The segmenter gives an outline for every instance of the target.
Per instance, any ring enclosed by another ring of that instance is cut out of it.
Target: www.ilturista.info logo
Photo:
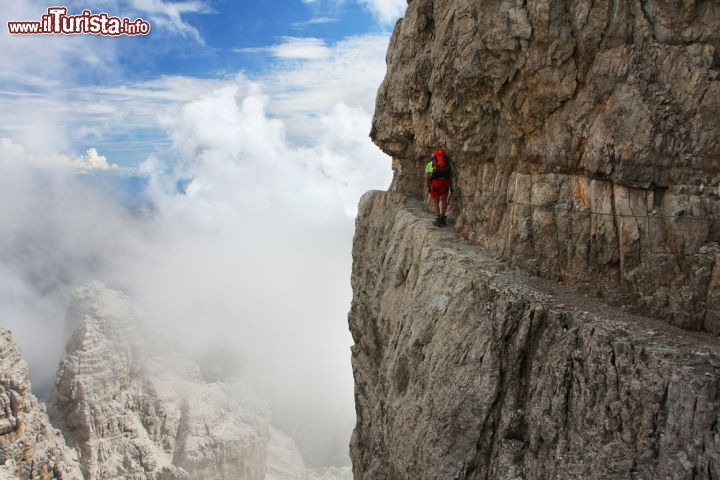
[[[66,7],[50,7],[42,17],[41,21],[20,21],[8,22],[8,30],[10,34],[25,35],[52,34],[89,34],[114,36],[125,35],[147,35],[150,31],[151,27],[148,22],[140,18],[133,20],[125,18],[112,17],[105,13],[94,14],[89,10],[85,10],[79,15],[67,15],[68,11]]]

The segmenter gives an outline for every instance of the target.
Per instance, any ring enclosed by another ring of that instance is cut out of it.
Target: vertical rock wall
[[[399,193],[370,192],[361,200],[354,239],[352,284],[354,293],[349,322],[355,343],[352,349],[357,418],[351,446],[355,480],[568,480],[664,479],[689,480],[720,478],[720,341],[709,334],[684,331],[661,322],[633,316],[586,297],[556,283],[510,271],[449,230],[434,228],[424,205]]]
[[[451,213],[460,232],[513,265],[654,315],[683,328],[720,333],[720,79],[720,3],[714,0],[661,1],[657,0],[414,0],[393,33],[387,56],[388,72],[379,92],[371,136],[378,145],[395,159],[393,190],[422,196],[422,168],[434,146],[446,146],[457,164],[458,176]]]

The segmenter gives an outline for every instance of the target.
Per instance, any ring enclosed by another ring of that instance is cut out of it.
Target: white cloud
[[[315,13],[335,12],[339,12],[347,9],[347,3],[353,3],[357,4],[368,10],[375,18],[380,25],[384,27],[391,25],[399,18],[403,16],[406,10],[408,4],[407,0],[353,0],[350,2],[347,0],[317,0],[307,1],[303,0],[303,3],[313,5]]]
[[[143,142],[150,141],[159,146],[165,145],[165,120],[177,117],[182,106],[208,91],[237,83],[244,84],[244,76],[237,81],[233,78],[208,79],[172,76],[166,76],[151,80],[108,86],[74,86],[71,81],[61,87],[52,83],[46,86],[38,85],[33,93],[0,92],[0,136],[11,137],[35,154],[48,155],[58,151],[73,156],[73,144],[94,145],[104,150],[118,147],[115,138],[121,138],[125,149],[148,149]],[[389,38],[385,35],[369,35],[350,38],[329,46],[316,39],[300,42],[287,42],[265,49],[283,53],[288,57],[265,77],[257,79],[269,97],[268,113],[282,119],[292,140],[307,144],[312,142],[321,131],[320,116],[330,112],[340,102],[372,112],[377,88],[385,72],[385,52]],[[150,137],[132,138],[132,132],[152,129],[156,132]],[[124,159],[110,157],[111,162],[123,164]]]
[[[283,43],[270,48],[271,53],[277,57],[285,59],[308,59],[327,58],[330,54],[330,50],[323,40],[315,38],[305,38],[287,37]]]
[[[384,58],[389,38],[385,35],[368,35],[349,38],[331,46],[329,55],[323,58],[307,59],[302,62],[294,62],[287,65],[281,64],[265,78],[261,79],[271,99],[268,108],[269,113],[284,120],[288,129],[288,134],[293,140],[303,143],[313,142],[321,133],[322,127],[320,121],[321,116],[331,113],[337,104],[343,103],[351,107],[360,107],[366,112],[373,112],[377,87],[382,80],[386,68]],[[366,129],[369,134],[369,121]]]
[[[127,16],[132,19],[141,18],[151,23],[151,28],[166,32],[175,35],[190,37],[202,44],[203,40],[197,29],[188,22],[185,17],[189,14],[206,14],[214,12],[210,2],[206,0],[171,1],[165,0],[69,0],[62,5],[66,5],[71,13],[89,9],[96,13],[106,13],[111,16]]]
[[[106,167],[111,163],[94,149],[77,156],[32,153],[13,140],[0,140],[0,200],[16,206],[0,221],[0,238],[24,240],[0,245],[0,268],[8,278],[0,278],[0,298],[13,298],[1,312],[4,326],[18,332],[23,347],[29,349],[35,380],[45,381],[57,363],[62,314],[69,288],[84,280],[97,279],[130,292],[163,327],[197,355],[209,350],[226,350],[241,358],[237,370],[268,396],[285,428],[294,434],[313,463],[342,462],[347,446],[327,442],[311,453],[306,446],[322,438],[347,438],[353,425],[352,380],[348,350],[351,343],[345,320],[350,301],[350,248],[358,197],[369,188],[386,188],[391,178],[388,158],[368,141],[374,87],[361,85],[364,74],[378,84],[382,73],[367,47],[381,43],[378,39],[357,38],[332,47],[329,57],[294,62],[279,69],[280,75],[251,81],[243,77],[213,81],[172,78],[77,93],[75,105],[88,106],[83,114],[101,122],[117,116],[130,122],[163,125],[172,140],[172,156],[146,160],[141,169],[150,179],[148,193],[155,208],[150,219],[129,213],[61,167]],[[303,438],[308,422],[319,429]],[[52,337],[38,339],[37,331],[54,332]]]
[[[269,397],[293,434],[311,422],[319,426],[312,436],[343,438],[342,445],[329,445],[313,459],[318,463],[346,454],[346,443],[353,420],[351,371],[349,363],[350,338],[345,320],[350,301],[350,252],[357,201],[366,189],[387,187],[391,175],[389,159],[368,140],[376,88],[384,75],[387,34],[350,38],[333,45],[317,39],[288,39],[267,50],[282,59],[266,77],[205,79],[172,77],[108,86],[83,86],[68,68],[83,55],[98,57],[111,72],[117,65],[96,43],[49,44],[53,53],[34,61],[22,58],[22,51],[40,51],[40,45],[8,42],[10,65],[0,78],[32,86],[0,92],[0,150],[0,202],[14,207],[0,210],[0,320],[16,332],[29,359],[36,383],[50,382],[60,349],[63,312],[70,287],[95,278],[131,293],[152,316],[190,350],[227,350],[240,357],[239,372],[253,380]],[[147,193],[153,204],[152,212],[126,211],[102,185],[102,180],[127,173],[107,151],[115,138],[161,129],[170,149],[148,159],[138,168],[150,181]],[[168,2],[135,2],[134,8],[166,16],[169,23],[204,3],[178,2],[175,18]],[[109,10],[111,1],[94,1]]]
[[[0,49],[3,53],[3,68],[0,72],[0,81],[6,91],[35,92],[37,88],[50,90],[54,89],[61,90],[66,83],[71,83],[84,78],[87,74],[85,67],[91,66],[95,74],[110,73],[115,69],[116,59],[116,45],[112,42],[104,42],[92,35],[61,36],[57,35],[10,35],[5,32],[0,38]],[[0,24],[4,25],[9,21],[39,21],[42,15],[46,13],[48,5],[34,0],[10,2],[0,10]]]
[[[119,168],[116,164],[110,164],[105,156],[99,154],[95,148],[91,148],[87,150],[86,154],[81,156],[77,161],[70,163],[74,166],[82,170],[91,170],[96,169],[103,170]]]
[[[139,129],[158,128],[156,112],[167,111],[170,104],[179,105],[194,98],[214,80],[189,79],[170,77],[129,84],[118,81],[124,74],[118,60],[123,43],[90,35],[62,36],[51,35],[25,36],[0,34],[0,49],[3,53],[3,67],[0,71],[0,137],[10,137],[35,154],[61,153],[75,155],[75,145],[103,144],[106,140],[126,136]],[[192,1],[176,3],[156,0],[74,0],[66,5],[71,12],[87,9],[112,15],[149,15],[160,20],[156,30],[193,36],[192,28],[185,20],[186,14],[210,12],[206,2]],[[0,10],[0,25],[9,21],[39,20],[49,5],[36,0],[20,0],[11,2]],[[88,84],[88,77],[105,80],[105,85],[116,85],[112,87]],[[128,145],[134,139],[126,138]],[[151,138],[159,144],[161,139]]]
[[[169,2],[161,0],[130,0],[130,5],[140,13],[149,15],[152,27],[158,27],[173,33],[191,37],[202,44],[203,40],[198,30],[183,19],[183,15],[190,13],[210,13],[212,10],[206,2],[198,1]]]
[[[131,215],[80,180],[88,175],[73,175],[72,159],[62,158],[44,159],[30,155],[23,147],[3,138],[0,142],[0,202],[13,208],[0,209],[0,323],[13,331],[29,364],[34,387],[45,391],[52,383],[64,336],[63,318],[69,292],[73,286],[97,277],[112,262],[132,257],[135,241],[140,239],[142,227]],[[91,152],[84,160],[96,158]]]
[[[238,53],[246,53],[269,54],[276,58],[283,60],[305,60],[325,58],[331,56],[331,50],[322,39],[307,37],[285,37],[282,43],[265,47],[236,48],[234,51]]]
[[[45,156],[60,152],[73,156],[73,145],[95,145],[104,149],[117,148],[119,143],[127,150],[147,149],[145,142],[152,142],[159,147],[168,143],[164,129],[165,118],[171,118],[178,114],[183,105],[209,90],[232,83],[232,79],[225,80],[199,79],[169,76],[142,82],[128,83],[116,86],[76,86],[69,84],[62,89],[37,87],[35,93],[0,92],[0,136],[10,137],[36,155]],[[128,162],[123,158],[111,158],[113,163]],[[146,132],[137,139],[132,137],[134,132]]]
[[[0,49],[3,53],[3,68],[0,72],[0,81],[23,86],[30,84],[48,87],[54,82],[59,87],[83,78],[87,75],[86,67],[91,67],[95,75],[104,74],[110,77],[117,73],[117,57],[119,42],[109,42],[102,38],[92,35],[8,35],[0,35]],[[212,13],[208,2],[198,0],[178,2],[171,2],[163,0],[71,0],[64,4],[72,14],[89,8],[96,13],[104,12],[110,15],[125,15],[136,18],[141,16],[150,21],[154,30],[190,37],[202,44],[202,39],[198,31],[186,19],[187,14]],[[17,0],[3,5],[0,11],[0,24],[5,25],[9,21],[38,21],[47,13],[48,3],[37,0]]]
[[[403,16],[407,6],[407,0],[356,0],[362,5],[368,8],[378,19],[383,24],[389,24]]]
[[[113,163],[109,163],[106,157],[98,153],[96,148],[91,148],[87,150],[85,154],[77,157],[70,157],[62,154],[36,155],[29,152],[22,145],[14,143],[10,138],[0,138],[0,161],[7,162],[20,162],[27,166],[50,168],[64,168],[82,172],[94,170],[101,170],[118,169],[117,165]]]
[[[170,166],[146,165],[153,178],[154,203],[159,207],[155,223],[161,227],[163,239],[133,273],[133,293],[191,347],[214,345],[240,352],[244,374],[267,395],[283,417],[301,410],[314,422],[321,423],[329,415],[336,416],[348,435],[352,424],[352,382],[348,351],[351,342],[345,321],[350,299],[350,249],[356,205],[360,195],[369,188],[386,188],[391,178],[388,159],[366,139],[371,114],[360,108],[340,104],[319,118],[322,132],[312,146],[298,146],[288,141],[284,122],[269,117],[266,111],[270,99],[259,86],[240,84],[219,89],[186,106],[170,127],[180,161]],[[184,195],[175,193],[175,186],[180,178],[190,181]],[[318,397],[318,392],[332,392]]]
[[[319,25],[324,24],[335,23],[339,21],[337,18],[325,16],[320,16],[318,17],[314,17],[306,21],[302,22],[296,22],[292,24],[292,28],[302,28],[311,25]]]

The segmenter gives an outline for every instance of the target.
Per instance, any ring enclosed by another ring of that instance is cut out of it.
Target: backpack
[[[431,177],[432,180],[441,179],[452,179],[452,172],[451,167],[447,158],[445,150],[440,149],[436,149],[433,154],[433,171]]]

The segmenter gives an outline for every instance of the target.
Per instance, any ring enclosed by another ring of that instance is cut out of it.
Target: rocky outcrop
[[[80,468],[74,451],[66,446],[62,434],[51,425],[44,407],[31,392],[27,364],[22,358],[18,347],[8,330],[0,328],[0,479],[45,480],[55,479],[62,480],[82,480]]]
[[[608,306],[551,281],[511,271],[450,230],[434,228],[423,204],[398,193],[370,192],[361,200],[354,242],[352,283],[354,294],[349,322],[355,343],[352,349],[357,418],[351,446],[355,480],[479,479],[720,479],[720,341],[712,335],[682,330]]]
[[[394,30],[387,56],[388,72],[378,94],[371,138],[395,160],[393,190],[422,196],[422,168],[434,146],[444,145],[454,158],[458,172],[452,211],[459,232],[512,265],[650,314],[683,328],[720,333],[720,78],[720,3],[712,0],[663,1],[653,0],[488,0],[414,0]]]
[[[55,394],[49,408],[53,424],[61,427],[65,435],[53,427],[44,406],[31,393],[27,366],[8,330],[0,330],[0,480],[113,480],[117,479],[194,480],[240,479],[245,480],[336,480],[353,478],[349,467],[310,469],[306,465],[293,439],[270,425],[270,412],[265,402],[254,396],[248,386],[235,379],[207,382],[198,365],[176,352],[165,336],[154,329],[128,297],[94,281],[76,290],[71,299],[66,318],[69,340],[57,376]]]
[[[252,397],[242,384],[229,382],[205,383],[197,366],[173,351],[172,346],[144,322],[142,315],[125,295],[94,282],[74,292],[66,319],[72,333],[57,376],[56,387],[55,412],[78,450],[85,480],[125,478],[161,479],[207,479],[237,478],[262,480],[265,474],[270,437],[269,412],[264,403]]]

